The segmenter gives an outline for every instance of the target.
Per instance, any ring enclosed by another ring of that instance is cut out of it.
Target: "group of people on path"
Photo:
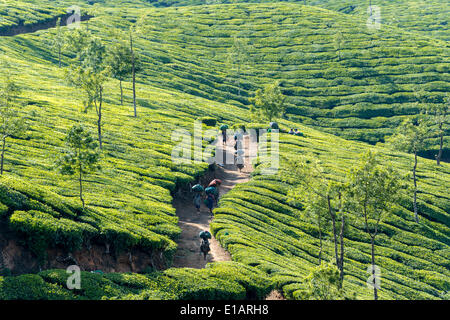
[[[220,179],[215,179],[210,182],[206,188],[199,184],[197,184],[192,187],[192,191],[194,192],[194,197],[193,201],[198,213],[200,213],[200,211],[202,200],[209,210],[211,215],[215,204],[216,206],[218,201],[219,195],[219,187],[222,182]]]
[[[211,215],[215,204],[217,205],[219,194],[219,187],[222,182],[220,179],[213,179],[208,185],[205,189],[201,184],[197,184],[192,187],[192,191],[194,192],[194,199],[193,201],[198,213],[200,213],[201,204],[203,198],[205,204],[208,208]],[[199,236],[202,240],[200,246],[200,251],[204,256],[205,261],[207,256],[210,250],[210,245],[209,241],[212,237],[211,233],[206,230],[202,230],[199,234]]]
[[[192,187],[194,194],[193,202],[198,213],[200,213],[202,199],[212,216],[213,205],[217,205],[219,196],[219,187],[222,182],[220,179],[215,179],[210,182],[205,189],[201,184],[197,184]],[[241,130],[234,135],[235,146],[234,144],[234,161],[240,172],[244,166],[244,155],[243,134]],[[200,252],[204,254],[205,261],[210,248],[209,240],[212,236],[210,232],[206,230],[202,230],[199,234],[199,236],[202,240],[200,247]],[[222,133],[222,142],[225,147],[228,139],[226,131],[229,127],[225,125],[220,128]]]
[[[244,162],[244,158],[245,152],[244,147],[243,134],[242,130],[239,130],[239,131],[235,133],[234,138],[234,163],[239,170],[241,173],[241,171],[244,167],[245,163]],[[222,140],[224,147],[226,144],[228,139],[226,130],[229,128],[225,125],[221,127],[222,136]]]

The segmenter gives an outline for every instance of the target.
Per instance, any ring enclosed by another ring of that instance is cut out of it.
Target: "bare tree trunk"
[[[378,295],[376,283],[375,265],[374,246],[375,235],[371,236],[371,247],[372,265],[372,272],[373,282],[374,296],[374,300],[378,300]]]
[[[321,224],[320,219],[320,215],[318,218],[319,235],[320,243],[319,260],[318,264],[321,265],[322,257],[323,246],[322,239]]]
[[[97,122],[98,132],[99,148],[102,149],[102,132],[101,128],[102,112],[102,92],[103,88],[101,86],[100,88],[99,106],[98,111],[98,120]]]
[[[438,154],[436,158],[438,167],[440,164],[441,158],[442,158],[443,140],[443,134],[444,134],[442,130],[442,122],[439,123],[440,139],[440,146]]]
[[[137,117],[136,98],[135,79],[135,58],[133,48],[133,43],[132,34],[130,30],[130,47],[132,58],[132,74],[133,92],[133,99],[134,113],[134,117]]]
[[[238,62],[238,72],[237,79],[238,93],[239,98],[241,94],[240,93],[240,62]]]
[[[5,136],[2,140],[2,145],[1,158],[0,171],[0,175],[3,175],[4,167],[4,157],[6,146],[6,138]]]
[[[123,93],[122,80],[119,80],[121,95],[121,105],[123,105]]]
[[[413,200],[414,212],[415,220],[418,224],[419,220],[418,218],[417,199],[417,181],[416,177],[417,161],[417,152],[415,152],[414,155],[414,161],[415,159],[413,170],[414,189],[414,193]]]
[[[345,217],[343,213],[342,216],[341,226],[340,235],[340,261],[339,265],[340,273],[340,278],[339,287],[342,288],[343,281],[344,277],[344,236],[343,238],[344,233],[345,221]]]
[[[58,47],[58,52],[59,64],[59,68],[61,68],[61,47]]]
[[[81,163],[80,161],[79,170],[79,185],[80,199],[82,203],[83,208],[85,208],[85,201],[84,201],[82,193],[83,193],[82,182],[82,168]]]
[[[327,197],[328,209],[329,213],[332,220],[333,232],[334,241],[335,253],[336,265],[339,269],[339,262],[338,249],[337,240],[336,227],[335,216],[332,212],[331,204],[329,196]]]

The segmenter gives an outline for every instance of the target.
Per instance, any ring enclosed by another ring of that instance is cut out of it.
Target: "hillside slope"
[[[3,226],[22,240],[40,263],[27,272],[36,272],[46,259],[46,248],[56,248],[67,254],[94,244],[133,256],[133,250],[143,250],[163,257],[163,269],[170,263],[180,231],[171,202],[174,191],[194,181],[208,169],[205,163],[180,166],[171,162],[171,134],[176,127],[192,131],[194,120],[206,116],[217,119],[217,124],[249,123],[248,101],[251,91],[278,78],[289,98],[289,120],[280,121],[284,128],[298,127],[307,134],[305,138],[282,135],[281,153],[292,154],[313,151],[321,158],[332,175],[338,177],[360,152],[370,148],[366,143],[345,140],[322,131],[329,131],[344,137],[373,142],[382,140],[404,117],[418,112],[412,87],[422,83],[428,103],[441,103],[448,86],[448,50],[441,41],[415,37],[401,32],[373,34],[363,31],[359,22],[342,14],[297,4],[229,5],[156,9],[152,8],[122,10],[118,7],[99,7],[94,18],[89,22],[89,31],[111,44],[112,36],[105,29],[126,29],[138,20],[141,34],[136,40],[136,49],[143,57],[144,71],[138,75],[138,118],[132,117],[130,82],[125,80],[125,106],[120,106],[119,82],[109,79],[105,89],[104,120],[104,149],[101,162],[102,170],[86,178],[85,197],[88,208],[84,211],[78,201],[76,181],[64,178],[55,170],[54,161],[61,153],[64,136],[73,124],[81,122],[95,132],[95,112],[82,113],[83,98],[78,91],[64,83],[64,70],[58,68],[57,53],[49,47],[54,29],[0,39],[1,76],[15,78],[22,90],[19,101],[20,111],[29,125],[26,136],[9,139],[4,174],[0,179],[0,218]],[[250,293],[261,298],[275,283],[291,299],[316,258],[317,240],[314,228],[301,220],[299,210],[286,202],[287,185],[281,182],[281,176],[258,177],[227,194],[216,211],[215,234],[236,260],[245,264],[218,265],[217,270],[170,269],[150,280],[137,275],[83,275],[92,280],[88,292],[70,292],[62,287],[67,277],[63,271],[48,271],[16,278],[0,278],[0,298],[16,298],[15,286],[26,283],[22,298],[52,298],[57,290],[65,298],[220,298],[243,298]],[[386,282],[381,298],[443,298],[449,287],[449,165],[436,168],[434,162],[420,159],[419,176],[421,225],[413,223],[409,197],[385,222],[377,254]],[[349,248],[346,264],[350,267],[345,286],[363,299],[371,293],[364,287],[368,245],[360,224],[354,220],[348,240]],[[236,76],[227,73],[231,66],[226,61],[235,36],[249,38],[250,61],[236,83]],[[411,169],[411,157],[376,146],[386,162],[403,171]],[[339,61],[333,46],[333,31],[324,27],[337,23],[348,44]],[[62,65],[67,66],[74,54],[68,47]],[[176,295],[178,286],[183,286],[182,294]],[[300,121],[321,131],[300,125]],[[243,28],[255,32],[239,33]]]
[[[374,10],[380,9],[378,21],[384,25],[393,26],[422,35],[430,36],[434,38],[448,41],[450,38],[450,32],[448,28],[448,16],[450,12],[447,1],[443,0],[433,0],[429,1],[419,0],[378,0],[357,2],[348,0],[288,0],[283,2],[290,2],[319,7],[350,15],[359,17],[367,20],[370,14],[369,8],[370,2]],[[277,0],[175,0],[141,0],[156,7],[181,6],[226,4],[247,3],[272,3],[281,2]],[[376,15],[379,13],[372,13]]]
[[[198,6],[148,10],[142,21],[146,31],[144,37],[148,40],[154,55],[165,56],[164,61],[155,66],[152,81],[159,86],[157,75],[169,75],[172,81],[162,84],[216,101],[247,105],[252,92],[264,84],[279,80],[287,97],[289,118],[348,139],[376,143],[384,140],[406,116],[416,116],[424,105],[442,104],[449,89],[449,52],[446,42],[417,36],[392,27],[374,31],[367,28],[365,20],[330,11],[297,4],[283,3],[279,4],[253,4]],[[437,139],[430,139],[429,144],[429,156],[433,157],[438,144]],[[445,145],[448,154],[449,133],[445,132]],[[240,40],[240,49],[232,50]]]
[[[349,139],[372,143],[383,142],[385,136],[391,134],[405,116],[416,116],[425,105],[443,104],[449,88],[449,49],[445,38],[435,37],[395,23],[384,24],[380,30],[368,28],[363,5],[355,6],[354,15],[345,13],[341,1],[316,1],[307,6],[300,3],[237,4],[178,7],[159,9],[145,9],[156,4],[137,0],[118,5],[117,1],[108,1],[108,13],[100,2],[82,9],[88,13],[107,17],[108,25],[125,26],[137,20],[147,47],[151,69],[147,71],[154,85],[172,88],[212,100],[247,106],[252,92],[266,83],[279,80],[288,98],[288,114],[291,119]],[[419,16],[424,5],[411,5],[412,12],[403,9],[411,3],[400,1],[378,4],[391,15],[416,27],[428,20],[438,23],[445,23],[445,5],[438,1],[428,4],[429,18],[418,21],[409,16]],[[437,137],[428,141],[427,151],[423,155],[433,159],[439,144]],[[444,159],[449,157],[449,132],[445,132]],[[63,9],[65,1],[58,1],[57,5]],[[238,52],[231,50],[237,46],[236,40],[240,43]],[[318,7],[322,6],[336,11],[324,10]],[[448,29],[442,24],[443,31]],[[176,4],[194,4],[189,2]]]
[[[25,118],[29,128],[23,137],[9,140],[5,158],[5,174],[0,179],[1,192],[0,202],[9,209],[2,210],[2,219],[8,219],[13,215],[16,219],[16,230],[30,239],[28,243],[37,247],[32,249],[44,257],[43,247],[59,245],[70,251],[89,244],[89,240],[110,245],[112,250],[129,250],[135,247],[166,251],[169,260],[176,247],[174,242],[180,231],[176,224],[175,210],[171,205],[171,194],[175,189],[193,181],[207,169],[207,164],[176,165],[171,162],[171,154],[174,143],[170,140],[172,131],[180,127],[192,131],[195,119],[208,115],[223,121],[241,121],[245,119],[244,112],[239,109],[179,92],[151,87],[144,83],[138,83],[139,119],[132,118],[132,105],[120,106],[120,97],[117,82],[111,80],[105,89],[104,120],[104,148],[101,162],[102,170],[88,177],[85,186],[85,199],[89,209],[84,213],[77,197],[78,186],[75,180],[66,178],[59,174],[55,167],[55,160],[60,156],[67,130],[75,123],[82,122],[94,133],[96,124],[95,112],[82,113],[83,97],[76,89],[68,86],[64,80],[64,70],[58,68],[47,46],[50,40],[47,30],[32,34],[1,38],[1,57],[4,63],[0,73],[16,80],[22,90],[19,100],[21,115]],[[60,231],[67,228],[65,238],[59,239],[57,234],[52,234],[52,224],[57,224]],[[43,243],[33,243],[36,236],[43,232],[48,235]],[[93,20],[89,25],[95,33],[103,26],[96,26]],[[129,102],[129,83],[124,83],[126,98]],[[29,216],[19,212],[37,210]],[[39,222],[46,222],[46,226],[38,227]]]
[[[347,169],[357,161],[361,153],[370,148],[378,153],[384,165],[394,167],[404,174],[411,171],[413,158],[379,147],[370,147],[362,143],[350,142],[301,127],[304,138],[281,133],[279,151],[281,159],[279,174],[273,175],[261,175],[261,169],[268,165],[267,161],[262,161],[250,182],[238,186],[221,199],[212,228],[214,235],[231,254],[234,260],[264,270],[277,284],[287,297],[296,298],[302,287],[302,280],[317,263],[319,249],[318,228],[300,209],[302,204],[290,201],[288,195],[293,186],[287,179],[293,175],[286,166],[285,158],[294,159],[299,155],[312,154],[321,162],[329,178],[341,180]],[[439,169],[432,160],[421,160],[419,176],[419,197],[420,224],[414,222],[411,194],[404,193],[398,207],[387,215],[380,227],[380,235],[376,242],[376,263],[381,269],[382,284],[379,292],[381,299],[428,299],[443,298],[450,287],[450,198],[448,192],[450,185],[450,167],[447,163]],[[348,228],[345,234],[345,268],[344,289],[350,296],[353,291],[358,299],[371,299],[371,291],[367,286],[367,266],[370,262],[370,241],[361,217],[351,214],[347,218]],[[331,235],[326,235],[324,261],[333,261],[333,247]]]

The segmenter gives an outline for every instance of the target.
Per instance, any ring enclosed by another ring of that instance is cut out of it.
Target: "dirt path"
[[[185,199],[178,197],[174,199],[173,204],[176,209],[177,215],[179,218],[179,225],[182,230],[178,244],[178,248],[173,261],[173,267],[203,268],[207,263],[221,261],[227,261],[231,260],[230,254],[224,249],[220,245],[217,240],[213,237],[210,242],[211,251],[208,255],[205,261],[199,250],[200,244],[199,234],[201,230],[209,230],[209,225],[213,218],[209,213],[209,211],[202,202],[201,212],[198,214],[193,203],[192,195]],[[222,183],[219,189],[220,196],[224,195],[236,185],[240,183],[247,182],[253,169],[247,158],[245,165],[241,173],[234,164],[228,164],[222,167],[218,167],[215,173],[215,178],[221,179]],[[222,148],[229,156],[233,157],[234,151],[234,140],[232,136],[227,142],[226,148]],[[248,149],[248,136],[244,136],[244,143],[245,149]]]

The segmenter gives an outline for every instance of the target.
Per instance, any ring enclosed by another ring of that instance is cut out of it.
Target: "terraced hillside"
[[[191,94],[223,102],[248,105],[248,97],[264,83],[279,80],[288,99],[288,112],[289,118],[345,138],[373,143],[383,141],[406,116],[415,116],[424,105],[442,104],[449,89],[449,52],[446,42],[413,35],[393,27],[387,27],[375,32],[367,29],[365,20],[330,11],[297,4],[275,4],[207,6],[186,7],[149,10],[143,20],[146,27],[145,38],[151,42],[155,55],[164,56],[164,60],[160,60],[152,75],[163,74],[172,79],[164,84]],[[239,53],[242,58],[232,66],[228,63],[236,37],[244,44]],[[430,139],[429,150],[436,150],[438,144],[437,139]],[[445,148],[448,149],[448,132],[445,133]],[[161,85],[153,76],[154,85]]]
[[[393,1],[383,0],[371,1],[372,5],[380,7],[380,24],[394,26],[413,33],[428,36],[446,41],[450,40],[450,31],[448,27],[448,17],[450,10],[446,1],[438,0],[425,1],[419,0],[397,0]],[[367,18],[369,15],[368,8],[370,1],[358,3],[346,0],[313,0],[308,2],[309,5],[319,6],[328,9],[352,15],[355,15]]]
[[[437,39],[445,40],[449,40],[450,35],[447,22],[448,18],[449,10],[447,2],[443,0],[433,0],[429,1],[417,0],[385,0],[363,1],[358,2],[347,0],[287,0],[290,2],[319,7],[346,14],[358,16],[367,19],[370,15],[370,11],[369,6],[380,8],[379,15],[379,22],[385,25],[399,27],[406,31],[410,31],[418,34],[431,36]],[[225,4],[246,3],[268,3],[279,2],[272,0],[241,0],[235,1],[223,0],[149,0],[146,2],[157,7],[181,6]],[[372,12],[374,17],[377,13]]]
[[[28,238],[33,251],[44,258],[43,247],[62,246],[69,251],[89,245],[90,240],[110,245],[111,249],[128,250],[132,248],[148,248],[166,252],[168,259],[175,249],[174,241],[180,232],[171,202],[171,194],[176,188],[194,180],[206,170],[208,164],[186,165],[174,165],[171,160],[172,148],[175,142],[171,142],[171,132],[178,127],[193,130],[193,121],[202,116],[209,115],[222,120],[242,121],[246,118],[239,108],[227,106],[183,93],[148,86],[145,82],[138,84],[138,100],[141,107],[139,119],[132,118],[132,106],[120,106],[120,96],[117,81],[110,81],[105,89],[104,120],[104,149],[101,162],[102,170],[86,179],[85,196],[89,209],[84,213],[77,198],[78,186],[75,180],[63,178],[55,168],[55,160],[61,155],[64,138],[69,128],[76,122],[82,122],[95,133],[96,118],[94,112],[82,113],[83,97],[65,83],[63,70],[59,69],[49,48],[50,33],[45,30],[38,33],[1,38],[2,59],[5,63],[1,71],[3,77],[7,75],[16,80],[22,91],[19,100],[22,115],[26,118],[29,129],[24,137],[9,140],[5,158],[5,175],[0,178],[2,211],[3,219],[13,219],[15,231]],[[90,22],[91,31],[99,34],[103,25],[100,18]],[[46,235],[42,242],[34,242],[41,232]],[[126,98],[129,97],[130,84],[124,83]],[[64,235],[54,234],[55,229]]]
[[[66,14],[62,7],[52,5],[51,2],[40,2],[39,5],[21,1],[6,1],[2,0],[0,3],[0,30],[5,30],[13,26],[16,26],[20,24],[27,25],[47,20],[59,15]]]
[[[280,142],[281,169],[277,175],[261,175],[261,170],[269,163],[263,162],[256,170],[254,176],[250,182],[239,185],[221,199],[212,227],[214,235],[231,254],[234,260],[254,267],[267,273],[287,297],[296,298],[304,287],[303,280],[317,263],[319,252],[318,228],[300,209],[300,203],[293,203],[287,195],[294,186],[285,180],[293,174],[286,166],[284,158],[295,159],[299,155],[312,154],[320,160],[329,178],[341,180],[346,170],[358,160],[360,153],[368,149],[367,145],[347,141],[318,133],[305,127],[305,138],[281,133]],[[450,185],[450,165],[437,168],[432,160],[424,160],[418,176],[420,176],[420,224],[415,224],[412,205],[411,195],[403,194],[401,203],[384,220],[380,227],[380,236],[376,242],[376,262],[381,269],[381,282],[380,299],[447,299],[450,286],[450,215],[450,198],[448,192]],[[366,232],[362,216],[350,215],[346,220],[348,225],[344,242],[346,246],[344,264],[346,268],[343,289],[350,295],[355,291],[357,299],[370,299],[372,292],[367,287],[367,266],[370,262],[370,240]],[[411,170],[412,157],[381,148],[374,148],[382,158],[382,164],[392,166],[405,173]],[[332,239],[330,234],[325,246],[324,261],[332,261],[334,257]]]
[[[404,117],[416,115],[424,106],[445,103],[445,96],[449,89],[449,58],[448,43],[416,33],[401,25],[384,25],[380,30],[367,28],[367,18],[359,14],[353,16],[340,12],[326,10],[297,3],[245,4],[236,5],[216,5],[154,9],[143,9],[130,15],[136,15],[150,53],[149,81],[158,86],[169,87],[212,100],[248,106],[248,97],[260,86],[275,79],[280,81],[285,94],[289,96],[287,113],[289,118],[348,139],[372,143],[383,142],[386,135],[392,134]],[[439,144],[437,136],[428,141],[427,151],[423,155],[433,158]],[[434,7],[429,18],[434,22],[443,21],[439,2],[429,4]],[[108,12],[110,23],[123,24],[124,15],[117,10]],[[333,9],[340,8],[341,4],[330,1],[319,4]],[[448,131],[444,140],[444,159],[448,159]],[[393,10],[386,10],[392,14],[410,4],[403,1]],[[232,50],[236,42],[235,38],[243,38],[237,41],[243,42],[239,53]],[[101,7],[88,7],[87,12],[102,14]],[[133,5],[146,5],[140,1],[133,1]],[[232,54],[240,58],[231,63]],[[361,13],[363,6],[358,6],[357,13]],[[406,17],[402,20],[412,21]]]

